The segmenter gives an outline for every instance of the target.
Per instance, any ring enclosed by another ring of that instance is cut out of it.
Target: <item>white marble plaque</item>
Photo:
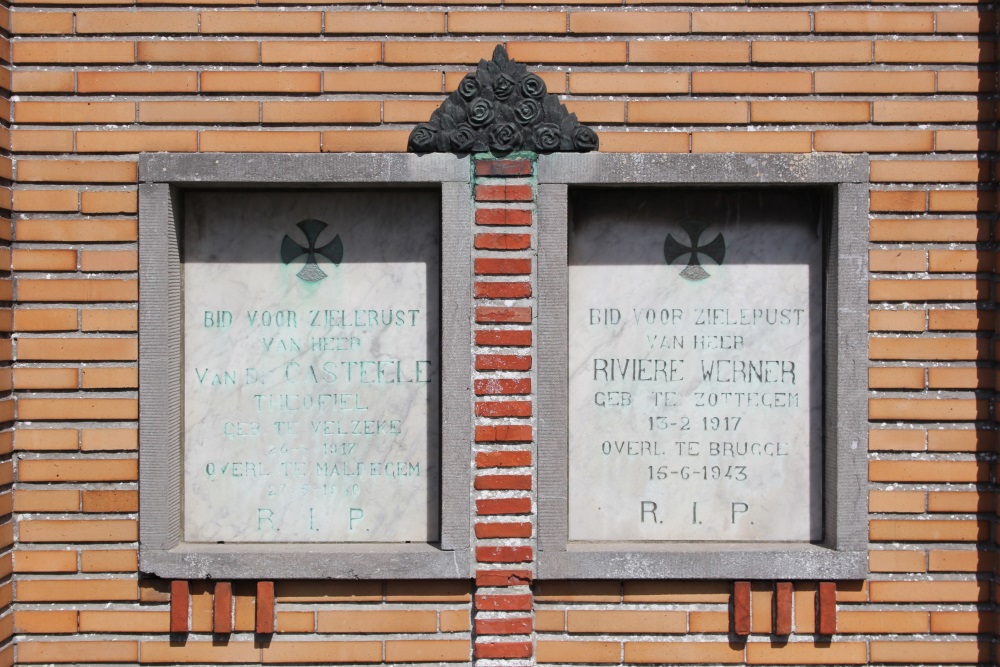
[[[576,197],[570,223],[569,307],[569,539],[580,541],[814,541],[822,538],[822,242],[817,193],[797,191],[639,190],[619,192],[585,192]]]
[[[195,192],[186,194],[183,243],[184,317],[184,539],[190,542],[421,542],[437,540],[439,495],[439,398],[440,204],[436,191]]]

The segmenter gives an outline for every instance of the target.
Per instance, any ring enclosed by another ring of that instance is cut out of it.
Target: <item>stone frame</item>
[[[472,424],[467,415],[471,360],[471,229],[472,205],[469,194],[470,160],[449,155],[365,154],[316,155],[268,154],[143,154],[139,163],[139,478],[140,494],[139,565],[140,571],[174,579],[297,579],[470,578],[470,467]],[[424,185],[441,190],[441,458],[440,543],[374,544],[345,543],[291,544],[234,543],[230,544],[187,543],[182,540],[183,500],[182,354],[183,350],[181,262],[178,246],[183,191],[198,188],[268,188],[409,187]]]
[[[867,574],[867,419],[868,157],[842,155],[596,154],[539,156],[538,164],[539,253],[538,272],[538,534],[539,538],[538,577],[546,579],[863,579]],[[567,522],[568,446],[567,438],[568,266],[567,262],[568,194],[570,187],[681,186],[686,185],[760,187],[786,185],[822,186],[830,189],[832,206],[825,262],[823,524],[825,537],[821,543],[569,542]]]

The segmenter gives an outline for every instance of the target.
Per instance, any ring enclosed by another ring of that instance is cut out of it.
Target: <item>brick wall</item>
[[[0,8],[0,86],[11,91],[0,102],[0,495],[0,663],[289,663],[468,662],[473,654],[485,664],[563,663],[946,664],[993,662],[996,637],[994,359],[996,28],[995,5],[728,3],[582,2],[576,5],[515,0],[439,5],[412,1],[301,6],[280,0],[183,2],[39,0]],[[142,151],[304,152],[403,151],[408,134],[498,42],[540,76],[581,120],[599,130],[603,151],[680,152],[866,152],[871,154],[870,577],[864,582],[532,582],[534,540],[532,374],[534,204],[488,194],[499,185],[532,190],[531,162],[486,166],[477,171],[473,388],[476,580],[454,582],[274,582],[273,606],[253,582],[236,582],[229,597],[211,581],[180,587],[137,575],[136,154]],[[228,613],[233,633],[212,637]]]

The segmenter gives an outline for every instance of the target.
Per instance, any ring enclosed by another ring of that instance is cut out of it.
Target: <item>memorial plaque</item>
[[[822,441],[823,259],[822,192],[799,189],[633,189],[578,191],[573,198],[569,226],[569,521],[570,541],[816,541],[822,539]]]
[[[184,322],[184,539],[189,542],[435,542],[439,532],[439,418],[440,194],[434,191],[331,190],[284,192],[199,191],[186,193],[183,240]]]

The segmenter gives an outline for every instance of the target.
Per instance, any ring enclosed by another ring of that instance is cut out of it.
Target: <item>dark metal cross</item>
[[[282,261],[287,265],[303,254],[307,255],[305,265],[296,275],[301,279],[308,282],[316,282],[328,276],[318,265],[316,255],[322,255],[335,265],[339,265],[343,257],[343,244],[338,234],[333,240],[320,248],[316,248],[316,242],[319,236],[328,225],[321,221],[313,219],[299,221],[296,226],[300,228],[306,237],[308,247],[303,247],[286,234],[282,240],[280,253]]]
[[[704,245],[699,245],[700,236],[708,226],[708,222],[693,220],[686,220],[680,223],[680,227],[686,232],[690,240],[690,245],[686,245],[674,239],[672,235],[668,234],[664,243],[664,257],[669,265],[686,255],[690,256],[687,266],[679,274],[687,280],[696,281],[703,280],[711,276],[701,265],[700,255],[704,255],[720,266],[724,261],[726,249],[725,241],[721,233],[717,234],[713,240]]]

